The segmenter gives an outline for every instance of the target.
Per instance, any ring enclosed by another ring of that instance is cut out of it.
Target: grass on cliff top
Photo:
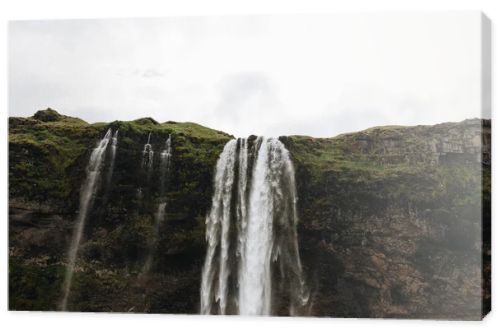
[[[376,178],[402,174],[413,174],[421,171],[421,166],[414,165],[402,162],[390,163],[383,162],[379,159],[386,154],[382,150],[384,140],[394,140],[404,142],[403,146],[412,151],[423,145],[425,139],[414,133],[415,127],[395,126],[373,127],[363,131],[343,134],[330,138],[317,138],[305,136],[288,136],[289,147],[293,158],[313,171],[319,173],[327,171],[354,173],[361,175],[370,175],[370,178]],[[373,144],[373,148],[366,147]]]
[[[61,115],[52,110],[36,112],[35,116],[26,118],[16,117],[9,118],[9,170],[12,178],[21,180],[29,175],[37,175],[35,166],[31,166],[32,160],[43,159],[49,163],[48,169],[54,174],[54,179],[64,176],[67,168],[71,166],[80,158],[91,151],[109,128],[119,129],[122,145],[129,143],[129,147],[141,146],[150,132],[163,137],[172,134],[177,144],[177,150],[185,156],[189,155],[195,160],[211,159],[213,155],[218,155],[218,147],[231,138],[228,134],[193,123],[182,123],[168,122],[160,124],[149,118],[140,119],[133,121],[89,124],[79,119]]]
[[[151,140],[153,145],[162,145],[167,136],[171,134],[174,138],[176,154],[184,160],[189,159],[200,166],[213,165],[225,142],[231,138],[228,134],[193,123],[182,123],[168,122],[160,124],[149,117],[132,121],[89,124],[79,119],[61,115],[52,110],[38,112],[34,117],[9,117],[9,181],[12,196],[24,196],[29,199],[48,197],[59,200],[63,200],[68,197],[73,189],[77,189],[86,162],[86,158],[108,129],[119,130],[119,148],[123,151],[139,152],[148,137],[148,133],[153,133]]]
[[[90,124],[78,118],[62,115],[49,108],[50,109],[38,111],[34,116],[25,118],[19,117],[11,117],[9,120],[9,134],[16,134],[21,133],[30,134],[45,129],[56,135],[66,135],[77,132],[82,132],[82,134],[94,134],[95,130],[102,131],[110,127],[121,130],[129,130],[136,133],[161,132],[169,133],[204,139],[210,139],[221,140],[233,137],[221,131],[216,130],[191,122],[186,122],[182,123],[169,121],[170,122],[160,123],[151,118],[142,118],[131,121],[116,121],[109,123],[101,122]]]
[[[109,124],[108,126],[115,127],[121,130],[124,129],[138,133],[157,132],[192,137],[201,139],[216,140],[225,140],[233,137],[221,131],[216,130],[191,122],[181,122],[183,123],[168,121],[170,122],[159,123],[151,118],[142,118],[132,121],[116,121]],[[100,126],[105,123],[99,123]]]
[[[427,175],[445,167],[433,165],[432,149],[437,149],[436,144],[444,142],[460,142],[465,139],[465,134],[470,137],[480,135],[482,123],[481,119],[471,119],[456,123],[445,123],[429,126],[386,126],[370,128],[364,131],[342,134],[332,138],[316,138],[304,136],[292,136],[285,138],[293,159],[310,171],[319,180],[324,172],[335,172],[339,178],[348,178],[353,181],[353,175],[359,180],[372,181],[418,175]],[[470,177],[462,174],[462,178]],[[445,168],[447,173],[449,168]]]
[[[99,123],[89,124],[80,119],[61,115],[50,109],[35,113],[34,117],[9,117],[9,143],[14,148],[29,148],[37,150],[49,158],[54,158],[53,165],[63,169],[70,165],[81,155],[95,146],[96,141],[102,137],[108,128],[118,129],[122,135],[146,136],[150,132],[165,135],[171,134],[175,136],[199,139],[210,142],[222,142],[232,138],[228,134],[189,122],[184,123],[168,122],[161,124],[150,118],[144,118],[132,121],[117,121],[109,123]]]
[[[88,149],[88,145],[94,142],[95,138],[99,137],[103,127],[95,126],[91,126],[81,119],[62,115],[49,108],[50,109],[38,111],[34,116],[25,118],[19,117],[13,117],[9,118],[9,143],[14,149],[23,151],[24,149],[35,150],[44,155],[47,159],[52,160],[52,168],[63,170],[72,163],[78,157]],[[11,163],[18,162],[11,159]]]

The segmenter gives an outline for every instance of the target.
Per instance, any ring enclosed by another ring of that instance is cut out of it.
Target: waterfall
[[[111,182],[113,174],[115,161],[117,147],[118,141],[118,130],[116,130],[112,137],[111,142],[110,163],[106,179],[106,187],[109,189]]]
[[[149,133],[147,142],[144,146],[143,153],[142,165],[147,168],[149,172],[152,169],[154,152],[152,149],[152,145],[150,144],[151,134],[152,133]]]
[[[271,178],[271,168],[269,158],[269,144],[266,139],[261,143],[254,169],[249,201],[249,220],[243,235],[244,239],[244,245],[242,249],[241,260],[242,265],[241,267],[239,295],[239,308],[241,314],[257,315],[262,314],[270,314],[271,292],[271,282],[270,263],[273,239],[272,237],[273,229],[273,195],[271,189],[271,183],[276,181]]]
[[[231,193],[233,185],[234,175],[235,156],[237,144],[237,140],[233,139],[226,144],[217,162],[214,183],[214,191],[211,209],[206,219],[206,237],[208,244],[202,275],[201,292],[201,314],[211,314],[213,299],[220,301],[220,310],[221,314],[225,314],[225,297],[227,277],[225,277],[226,271],[225,262],[227,255],[227,248],[220,246],[220,253],[221,273],[219,273],[219,286],[217,296],[214,298],[213,288],[215,275],[215,252],[220,242],[226,245],[228,233],[221,232],[221,230],[229,228]]]
[[[151,242],[146,260],[139,276],[141,279],[146,277],[151,269],[153,261],[154,253],[156,247],[158,242],[158,235],[161,224],[165,215],[166,204],[167,203],[163,202],[158,205],[157,211],[154,218],[155,222],[154,240]]]
[[[66,310],[69,295],[78,251],[84,228],[86,218],[88,212],[91,208],[94,196],[96,192],[104,160],[106,150],[112,134],[111,129],[108,130],[103,138],[92,151],[87,167],[87,175],[81,190],[79,212],[76,220],[71,243],[68,254],[68,262],[63,287],[63,299],[61,305],[61,310]]]
[[[144,190],[140,187],[137,190],[136,196],[138,200],[142,207],[142,202],[143,198],[149,198],[150,182],[151,177],[153,169],[153,164],[154,152],[152,146],[150,142],[151,138],[151,133],[149,133],[147,141],[143,148],[142,155],[142,161],[141,163],[142,167],[146,172],[145,184],[143,184]]]
[[[165,184],[167,180],[167,176],[169,172],[172,154],[171,141],[171,135],[169,135],[165,143],[165,147],[160,154],[160,195],[163,196],[164,194],[165,188]]]
[[[217,313],[223,314],[266,315],[281,313],[283,308],[291,315],[300,314],[309,300],[303,276],[298,247],[296,227],[298,219],[296,208],[297,199],[294,170],[288,151],[279,140],[272,138],[259,138],[250,144],[248,139],[240,139],[227,142],[218,160],[215,173],[212,205],[206,219],[207,252],[202,273],[200,313],[205,314]],[[254,150],[248,149],[251,144]]]
[[[158,205],[158,207],[154,217],[154,239],[150,243],[148,254],[140,275],[140,279],[146,277],[150,270],[152,265],[154,255],[158,242],[158,236],[160,228],[165,216],[166,210],[166,201],[163,197],[165,194],[165,189],[170,167],[172,154],[171,135],[169,135],[165,143],[165,147],[160,154],[160,193],[161,201]],[[149,137],[148,142],[149,144]]]

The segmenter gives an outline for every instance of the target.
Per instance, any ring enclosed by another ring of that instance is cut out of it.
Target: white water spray
[[[245,241],[241,257],[241,267],[239,297],[239,308],[240,314],[253,315],[263,315],[270,314],[271,300],[271,278],[270,263],[273,239],[273,195],[271,191],[271,170],[269,167],[269,160],[268,141],[264,140],[261,145],[254,168],[252,185],[250,193],[249,204],[249,222],[244,234]]]
[[[165,147],[160,154],[160,195],[163,196],[164,194],[165,188],[165,184],[167,181],[167,177],[169,173],[171,161],[172,153],[171,139],[171,135],[169,135],[165,143]]]
[[[147,168],[149,172],[152,168],[153,164],[154,151],[152,149],[152,145],[150,144],[151,134],[152,133],[149,133],[147,142],[144,146],[143,153],[142,165]]]
[[[233,184],[234,176],[235,154],[237,145],[237,141],[233,139],[226,144],[218,160],[216,170],[214,182],[214,191],[211,209],[206,219],[206,237],[208,244],[202,276],[201,295],[201,314],[211,314],[213,300],[220,301],[220,310],[221,314],[225,314],[225,298],[227,277],[224,277],[227,273],[225,264],[221,265],[219,276],[221,277],[218,281],[218,293],[214,294],[214,281],[216,268],[215,255],[216,250],[220,243],[225,244],[220,247],[219,257],[221,263],[225,263],[227,256],[227,229],[229,225],[230,213],[231,192]]]
[[[68,263],[66,271],[65,278],[63,285],[63,299],[61,304],[61,308],[63,311],[67,309],[68,298],[70,293],[72,280],[74,272],[77,255],[80,243],[82,238],[84,227],[88,212],[92,205],[93,199],[96,192],[99,178],[101,174],[103,164],[106,150],[111,137],[111,129],[109,129],[103,138],[94,149],[91,154],[87,167],[87,176],[82,188],[80,195],[80,206],[73,233],[72,241],[68,253]]]
[[[298,249],[296,226],[297,222],[296,203],[297,199],[295,186],[294,169],[287,150],[279,140],[260,138],[252,143],[257,156],[253,158],[253,168],[250,176],[248,169],[249,145],[247,139],[232,140],[227,143],[217,163],[211,209],[206,220],[207,229],[206,234],[208,245],[202,276],[200,312],[204,314],[217,313],[221,314],[268,315],[273,314],[273,304],[288,303],[286,307],[291,315],[300,314],[308,301]],[[273,275],[273,263],[279,266],[279,271]],[[273,277],[280,283],[273,286]],[[233,193],[238,197],[233,200]]]
[[[119,130],[116,130],[112,137],[111,142],[110,164],[106,180],[107,180],[107,187],[109,187],[113,175],[115,160],[117,148],[118,140],[118,134]]]

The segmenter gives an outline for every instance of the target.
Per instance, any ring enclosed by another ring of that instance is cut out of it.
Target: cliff
[[[476,119],[430,126],[402,127],[381,127],[325,139],[297,136],[279,137],[290,152],[296,171],[299,217],[298,235],[301,256],[311,296],[308,316],[360,317],[457,318],[477,319],[489,309],[489,246],[482,248],[482,238],[489,241],[490,173],[490,122]],[[119,130],[119,143],[111,183],[101,182],[94,206],[86,225],[77,263],[69,310],[180,313],[198,313],[201,270],[205,253],[205,216],[211,201],[214,166],[223,146],[233,136],[192,123],[159,123],[149,118],[133,121],[92,124],[48,110],[39,112],[32,118],[9,118],[9,308],[13,310],[56,310],[60,301],[66,258],[79,201],[79,193],[90,153],[107,129]],[[150,176],[141,166],[142,150],[150,132],[153,151],[159,152],[168,135],[172,136],[172,163],[165,196],[166,218],[156,237],[153,218],[160,195],[157,167]],[[150,276],[139,278],[151,240],[157,237],[159,242]],[[481,293],[487,298],[481,306]]]

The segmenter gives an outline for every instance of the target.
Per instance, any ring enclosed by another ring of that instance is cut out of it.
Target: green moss
[[[62,206],[68,206],[67,200],[74,202],[78,195],[79,185],[85,173],[85,164],[92,149],[109,127],[120,131],[120,145],[125,150],[135,150],[139,153],[147,138],[148,134],[152,133],[158,146],[162,145],[168,135],[175,136],[177,152],[185,159],[200,163],[213,160],[219,153],[219,146],[232,137],[225,133],[207,128],[194,123],[181,123],[169,122],[160,124],[149,117],[133,121],[89,124],[79,119],[61,115],[50,109],[38,113],[32,118],[9,118],[9,169],[10,195],[16,197],[22,197],[29,200],[42,201],[48,198]]]
[[[214,167],[223,147],[232,136],[194,123],[158,122],[150,118],[90,124],[50,112],[37,118],[9,118],[9,189],[11,199],[34,200],[50,208],[51,215],[27,216],[22,211],[14,212],[10,230],[10,309],[56,309],[60,298],[65,256],[78,208],[80,188],[91,151],[109,128],[119,131],[119,141],[111,186],[102,181],[86,224],[75,273],[69,309],[88,311],[128,311],[195,312],[199,303],[199,287],[205,249],[205,217],[211,203]],[[432,252],[441,249],[463,255],[477,244],[470,224],[478,217],[481,195],[487,204],[489,200],[490,178],[486,172],[483,176],[483,194],[480,188],[481,168],[477,162],[458,163],[445,159],[436,163],[429,147],[434,137],[460,140],[466,125],[457,123],[425,127],[381,127],[330,138],[315,138],[303,136],[281,137],[293,158],[299,197],[299,240],[305,270],[314,265],[319,283],[329,287],[351,266],[362,272],[367,266],[343,262],[343,257],[364,241],[369,244],[362,251],[375,250],[370,243],[378,242],[376,252],[407,252],[412,258],[404,263],[410,267],[419,266],[433,275],[439,265],[427,265]],[[172,163],[165,192],[160,189],[157,153],[162,151],[168,135],[172,136],[173,150]],[[155,157],[152,173],[141,167],[142,151],[150,133]],[[144,283],[140,277],[145,258],[152,247],[155,252],[150,279]],[[167,203],[165,219],[156,230],[154,215],[160,203]],[[413,243],[411,237],[414,230],[425,231],[424,240]],[[448,237],[444,242],[430,237],[431,233]],[[41,254],[51,261],[38,261]],[[401,250],[396,247],[397,242],[404,244]],[[324,309],[338,310],[329,304]],[[330,288],[320,292],[331,293]]]
[[[86,125],[87,123],[81,119],[62,115],[56,111],[50,108],[45,110],[41,110],[36,112],[32,119],[37,120],[43,122],[50,122],[69,125]]]

